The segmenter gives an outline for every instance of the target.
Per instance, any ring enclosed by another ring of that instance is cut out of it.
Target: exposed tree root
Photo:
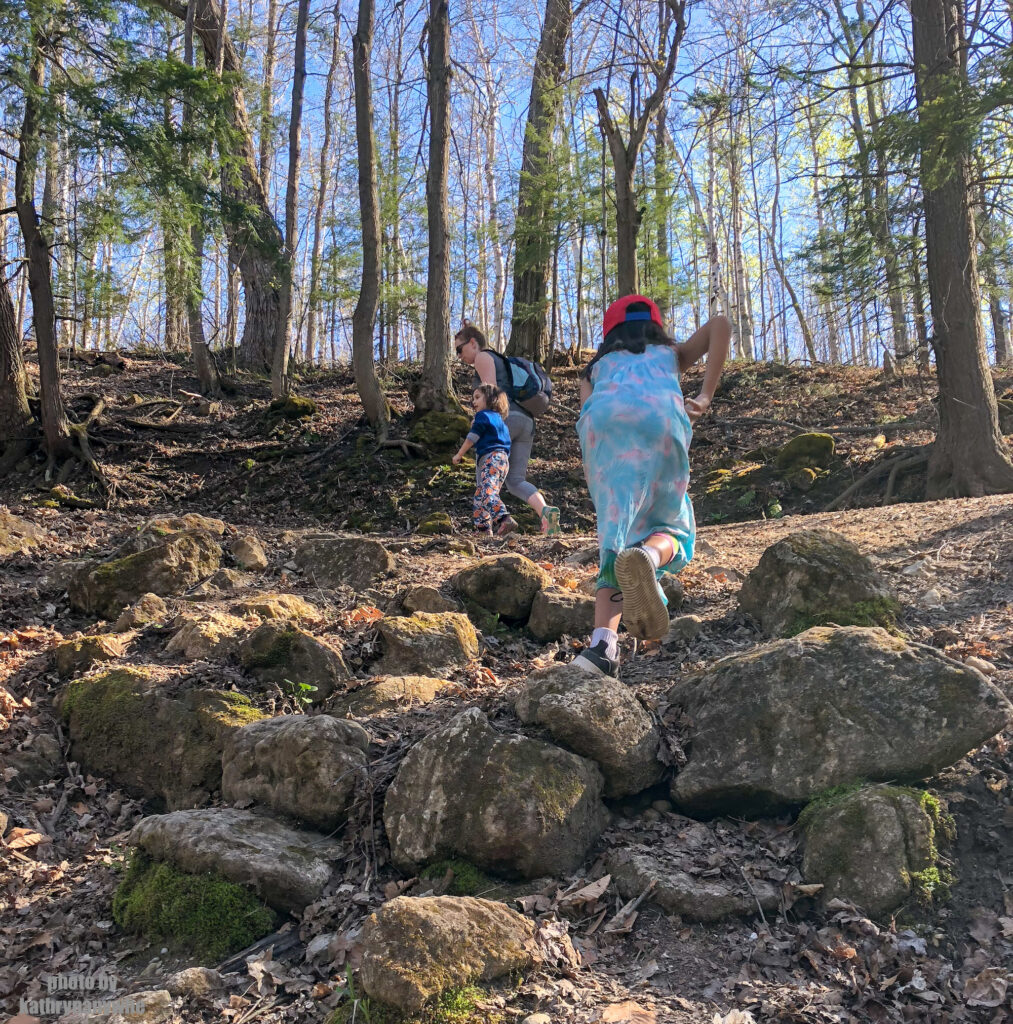
[[[882,461],[856,480],[843,492],[820,511],[827,512],[836,510],[844,506],[846,502],[868,484],[884,475],[889,474],[883,505],[889,504],[892,499],[897,478],[901,471],[906,471],[928,463],[928,452],[912,452],[908,450]]]

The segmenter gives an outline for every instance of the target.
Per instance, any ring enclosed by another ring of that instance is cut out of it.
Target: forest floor
[[[193,376],[170,362],[130,359],[110,376],[75,367],[66,379],[72,409],[85,414],[100,394],[108,405],[96,432],[96,451],[114,493],[93,508],[50,507],[45,485],[7,482],[0,503],[47,531],[33,553],[6,558],[0,578],[0,805],[36,844],[4,848],[0,871],[0,1018],[42,991],[44,975],[109,971],[126,991],[160,988],[168,973],[195,962],[121,932],[112,924],[111,897],[122,871],[126,833],[146,808],[133,795],[67,761],[67,741],[52,702],[61,688],[46,653],[58,641],[94,624],[68,607],[61,564],[109,550],[151,516],[192,511],[220,518],[262,539],[272,562],[255,589],[299,593],[325,610],[313,632],[339,646],[358,676],[367,677],[376,654],[375,625],[350,591],[320,591],[293,570],[286,531],[306,527],[371,531],[396,551],[397,570],[367,595],[381,609],[417,581],[441,585],[470,559],[439,539],[414,535],[415,523],[429,511],[448,511],[467,536],[471,472],[453,468],[445,456],[414,460],[396,448],[373,452],[349,373],[314,373],[298,386],[320,409],[307,423],[269,418],[266,382],[244,378],[237,393],[211,409],[196,397]],[[581,875],[547,884],[522,905],[531,913],[563,915],[584,960],[581,969],[534,975],[492,991],[475,1018],[516,1020],[543,1011],[554,1021],[673,1022],[1010,1021],[1013,980],[1013,734],[1007,732],[929,782],[956,818],[957,838],[944,852],[956,881],[936,903],[907,905],[892,921],[874,924],[849,905],[821,911],[808,899],[787,896],[780,914],[689,925],[645,903],[625,931],[599,928],[623,903],[612,890],[576,899],[559,898],[604,875],[603,857],[592,855]],[[702,617],[704,629],[688,643],[643,646],[622,676],[650,708],[678,675],[761,642],[759,632],[735,610],[738,586],[770,543],[802,526],[830,527],[856,542],[893,584],[903,607],[902,632],[959,660],[973,655],[995,665],[994,682],[1013,698],[1013,497],[918,503],[918,477],[898,480],[893,503],[882,506],[884,481],[858,494],[852,511],[820,511],[879,460],[932,438],[934,381],[844,368],[790,369],[751,365],[730,368],[711,416],[696,431],[692,463],[699,482],[714,470],[764,464],[793,431],[763,419],[834,429],[836,457],[811,490],[798,493],[772,477],[732,496],[695,490],[701,542],[697,559],[683,573],[686,612]],[[479,661],[458,675],[459,692],[419,709],[372,720],[376,770],[343,837],[345,857],[321,898],[258,954],[222,966],[232,987],[226,1003],[176,1002],[175,1020],[238,1023],[323,1020],[341,1002],[363,918],[399,889],[377,817],[384,789],[403,750],[463,708],[480,705],[499,726],[516,726],[509,690],[534,668],[571,656],[567,643],[540,644],[522,631],[499,626],[487,632]],[[574,429],[577,370],[557,371],[557,403],[539,424],[531,476],[563,510],[564,535],[550,540],[525,531],[501,545],[528,555],[565,586],[579,585],[592,575],[593,525]],[[783,878],[799,863],[798,835],[788,818],[752,823],[725,820],[713,826],[718,853],[768,879]],[[675,842],[680,818],[648,813],[662,789],[613,807],[614,821],[598,852],[629,841]],[[237,662],[184,662],[164,653],[164,636],[148,629],[130,647],[126,661],[160,665],[183,679],[244,687]],[[21,774],[9,767],[43,746],[42,736],[54,738],[62,755],[55,770]],[[395,413],[408,414],[407,373],[386,379]],[[258,698],[275,713],[300,711],[281,691]],[[990,994],[966,983],[984,973],[995,980]],[[79,497],[94,497],[80,481],[69,481]],[[408,424],[396,419],[392,435],[405,436]],[[1013,386],[1008,377],[996,379],[1000,394]]]

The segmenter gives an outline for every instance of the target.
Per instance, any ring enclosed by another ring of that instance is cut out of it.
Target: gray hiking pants
[[[526,413],[512,408],[509,413],[506,422],[511,441],[511,449],[509,459],[509,470],[505,483],[505,488],[509,493],[526,502],[539,489],[525,479],[533,445],[534,429],[534,419]]]

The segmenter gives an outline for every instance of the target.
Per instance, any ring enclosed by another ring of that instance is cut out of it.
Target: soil
[[[4,559],[0,583],[0,807],[35,845],[5,846],[0,875],[0,1011],[17,1014],[20,1000],[40,997],[47,975],[111,973],[123,992],[161,988],[168,974],[194,961],[119,931],[111,919],[111,897],[124,866],[126,834],[137,817],[159,809],[73,763],[55,702],[63,687],[47,656],[52,645],[96,623],[69,610],[61,565],[110,551],[150,516],[191,511],[224,518],[232,535],[254,534],[266,545],[271,565],[237,593],[298,593],[322,610],[310,631],[339,647],[358,678],[367,679],[378,656],[376,617],[396,610],[405,587],[421,582],[440,587],[474,556],[453,549],[458,538],[417,536],[413,526],[430,511],[449,511],[463,540],[468,540],[470,472],[437,452],[418,459],[396,447],[376,452],[366,434],[349,374],[315,374],[299,387],[320,409],[308,422],[269,417],[266,382],[246,378],[217,408],[203,404],[189,371],[161,360],[128,359],[111,377],[78,367],[67,374],[71,408],[83,416],[101,393],[108,407],[95,428],[95,447],[112,492],[103,497],[82,478],[67,481],[75,497],[98,502],[95,508],[68,508],[66,495],[53,499],[34,462],[0,490],[0,502],[47,531],[40,548]],[[799,838],[792,820],[718,821],[701,862],[784,885],[781,910],[703,926],[666,916],[647,900],[628,914],[613,886],[586,899],[580,891],[604,875],[608,848],[636,843],[675,849],[685,819],[650,804],[666,797],[664,787],[613,806],[613,824],[580,874],[510,891],[516,909],[567,924],[584,965],[561,965],[492,991],[475,1016],[512,1019],[544,1011],[555,1021],[990,1021],[1013,1020],[1013,1002],[1005,992],[1013,954],[1013,732],[1007,731],[928,783],[956,819],[956,839],[942,851],[955,878],[948,892],[875,924],[848,904],[821,910],[799,889]],[[877,462],[932,439],[933,381],[843,368],[803,369],[733,366],[711,416],[696,431],[693,456],[696,481],[718,468],[771,465],[774,451],[799,428],[832,428],[837,453],[809,491],[793,489],[773,473],[731,497],[694,487],[701,536],[697,557],[682,574],[685,612],[701,617],[703,629],[689,642],[624,647],[624,680],[653,708],[674,678],[765,639],[735,608],[738,587],[769,544],[800,527],[827,526],[854,541],[889,578],[903,607],[900,631],[957,659],[974,657],[994,665],[993,681],[1013,698],[1013,496],[923,503],[918,475],[900,478],[884,507],[885,476],[856,494],[858,509],[820,511]],[[405,883],[389,866],[379,814],[384,790],[408,746],[467,706],[481,706],[499,727],[517,728],[509,694],[532,669],[571,657],[571,640],[541,645],[520,629],[487,621],[480,659],[455,676],[457,691],[421,709],[372,719],[371,768],[342,839],[345,855],[322,897],[260,949],[220,966],[230,985],[225,1001],[176,1000],[174,1020],[321,1021],[348,998],[346,971],[358,962],[361,921]],[[538,537],[531,517],[518,515],[527,532],[478,548],[526,553],[564,587],[577,588],[594,576],[595,541],[574,426],[578,370],[556,370],[557,402],[539,424],[531,476],[564,511],[563,537]],[[315,588],[292,566],[290,530],[366,529],[396,552],[396,571],[365,594]],[[187,662],[165,654],[166,631],[150,626],[134,635],[122,663],[155,664],[182,689],[210,684],[245,691],[270,713],[305,713],[297,698],[283,690],[257,691],[234,658]],[[226,609],[238,595],[195,592],[169,605]],[[385,379],[395,413],[408,415],[407,374],[400,370]],[[993,967],[1002,999],[974,1006],[983,972]],[[395,418],[392,437],[407,437],[409,422]],[[434,884],[422,880],[403,891],[419,895]]]

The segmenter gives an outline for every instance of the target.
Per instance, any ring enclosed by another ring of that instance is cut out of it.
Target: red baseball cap
[[[603,339],[618,325],[628,320],[649,320],[664,331],[664,324],[659,310],[655,302],[645,296],[636,294],[624,297],[612,303],[606,311],[603,323]],[[649,312],[627,312],[629,306],[636,303],[641,303],[648,307]]]

